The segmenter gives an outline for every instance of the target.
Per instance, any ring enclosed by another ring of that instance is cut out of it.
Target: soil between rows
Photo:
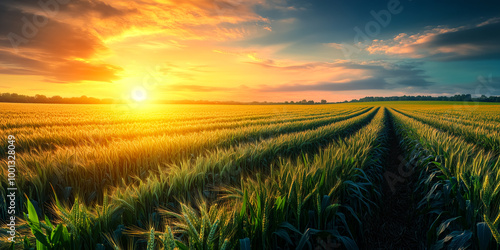
[[[404,155],[394,128],[393,122],[390,116],[388,116],[388,143],[389,151],[384,162],[385,162],[384,176],[382,186],[382,199],[378,204],[380,208],[373,218],[364,218],[368,223],[365,229],[365,236],[363,242],[359,245],[363,249],[425,249],[425,229],[416,209],[418,201],[414,199],[414,191],[417,185],[418,173],[414,172],[410,174],[404,165]]]

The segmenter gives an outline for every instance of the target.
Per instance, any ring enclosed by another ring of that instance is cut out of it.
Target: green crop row
[[[118,125],[114,124],[100,125],[90,125],[82,126],[77,129],[68,126],[53,128],[55,127],[44,127],[30,130],[24,129],[15,133],[11,131],[6,131],[0,135],[16,134],[16,144],[18,148],[17,153],[19,153],[29,150],[37,152],[48,149],[54,149],[66,146],[81,146],[90,145],[94,147],[116,141],[131,140],[142,137],[150,137],[166,135],[170,136],[204,131],[208,131],[266,125],[278,123],[293,122],[313,120],[335,116],[340,116],[354,112],[357,110],[348,110],[331,113],[323,113],[316,115],[310,115],[296,114],[284,117],[252,117],[239,121],[228,121],[224,122],[219,119],[198,121],[195,123],[187,123],[183,121],[169,122],[152,122],[134,123],[130,124],[126,123]],[[7,152],[8,141],[0,144],[0,157],[4,157]]]
[[[205,157],[201,157],[192,163],[188,161],[184,162],[177,166],[173,165],[166,169],[159,170],[159,174],[152,174],[145,180],[139,182],[135,185],[118,188],[109,196],[110,202],[93,208],[77,202],[71,206],[54,206],[53,210],[59,218],[63,220],[68,228],[82,228],[77,232],[84,245],[91,246],[98,243],[101,238],[95,235],[96,227],[105,232],[115,231],[120,224],[144,227],[150,220],[159,221],[153,218],[159,214],[155,210],[161,205],[166,205],[181,199],[189,200],[197,193],[206,191],[208,186],[221,185],[229,185],[241,177],[243,167],[245,173],[251,173],[266,166],[270,166],[279,155],[286,156],[292,156],[309,151],[313,153],[322,145],[328,145],[332,139],[351,134],[369,122],[375,114],[376,110],[370,112],[363,112],[352,118],[312,130],[288,134],[246,146],[232,147],[226,150],[217,151]],[[70,215],[75,210],[85,214],[87,219],[83,222],[73,219]],[[103,194],[106,200],[109,195]],[[80,223],[84,223],[83,227]]]
[[[402,143],[414,168],[421,170],[419,190],[416,190],[422,198],[418,208],[422,213],[427,215],[429,229],[427,233],[428,246],[434,249],[459,249],[474,248],[485,249],[494,248],[500,241],[499,227],[500,223],[500,159],[493,154],[467,142],[463,138],[454,136],[395,111],[392,112],[399,135],[403,138]]]
[[[119,141],[102,147],[97,152],[95,147],[85,146],[35,154],[24,154],[20,155],[17,167],[22,174],[17,181],[18,188],[34,199],[40,202],[45,202],[52,195],[51,185],[55,188],[58,194],[67,196],[69,191],[83,198],[85,203],[89,203],[95,199],[100,199],[102,192],[95,192],[124,182],[129,183],[135,181],[134,175],[140,178],[146,178],[151,171],[155,172],[169,164],[192,159],[197,155],[209,154],[208,150],[215,148],[221,149],[249,141],[259,141],[263,138],[312,129],[357,116],[366,113],[368,108],[348,115],[329,117],[308,121],[289,122],[228,130],[209,131],[188,135],[149,137],[131,141]],[[4,171],[2,178],[5,187],[7,172]],[[23,204],[21,200],[19,206]]]
[[[380,156],[381,152],[379,146],[384,138],[385,112],[381,109],[370,123],[347,139],[337,141],[310,158],[304,155],[295,160],[283,159],[265,176],[259,174],[255,177],[243,179],[239,187],[223,188],[220,198],[210,203],[202,198],[181,203],[177,209],[161,210],[164,215],[165,225],[159,225],[163,230],[140,231],[133,234],[149,237],[148,246],[156,245],[163,249],[172,249],[177,246],[181,249],[221,249],[227,246],[233,247],[239,245],[239,249],[292,248],[299,249],[327,244],[338,247],[343,246],[349,249],[358,249],[355,238],[360,236],[358,232],[361,224],[360,218],[370,214],[377,198],[381,195],[367,173],[381,174]]]
[[[468,125],[461,124],[454,122],[450,122],[423,115],[404,113],[400,111],[396,111],[398,112],[412,118],[442,130],[461,137],[467,142],[476,144],[488,150],[500,152],[500,131],[493,131],[480,127]]]

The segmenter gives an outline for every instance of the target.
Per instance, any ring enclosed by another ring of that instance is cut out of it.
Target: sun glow
[[[146,100],[147,98],[147,90],[142,87],[135,87],[131,92],[131,97],[134,101],[138,102],[142,102]]]

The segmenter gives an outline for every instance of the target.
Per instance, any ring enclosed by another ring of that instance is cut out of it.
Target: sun
[[[147,90],[142,87],[135,87],[131,92],[131,97],[134,101],[138,102],[142,102],[146,100],[147,98]]]

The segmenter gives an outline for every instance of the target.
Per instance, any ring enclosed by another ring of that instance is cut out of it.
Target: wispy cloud
[[[310,84],[304,84],[296,83],[284,84],[276,86],[263,86],[260,91],[269,92],[285,92],[308,91],[339,91],[362,90],[385,89],[388,84],[384,79],[378,78],[370,78],[368,79],[358,80],[354,80],[347,82],[321,82]]]
[[[432,60],[444,61],[499,58],[500,53],[500,32],[500,18],[493,18],[478,24],[463,26],[452,28],[441,26],[425,30],[422,32],[414,34],[401,33],[390,40],[373,40],[371,44],[365,49],[372,54],[380,54],[393,55],[411,58],[428,58]]]
[[[167,86],[163,87],[163,90],[178,92],[184,92],[182,91],[193,92],[211,92],[230,91],[235,90],[234,88],[218,87],[202,85],[184,84],[170,84]]]
[[[408,87],[412,87],[425,88],[434,84],[425,73],[425,71],[419,68],[420,64],[416,63],[391,63],[380,61],[355,61],[339,60],[332,62],[309,62],[300,64],[286,65],[280,65],[272,60],[267,60],[271,63],[261,62],[251,62],[264,67],[285,72],[292,71],[298,72],[302,75],[307,75],[314,74],[317,79],[312,81],[310,77],[302,82],[298,81],[292,81],[288,83],[274,86],[266,85],[260,88],[261,91],[283,92],[296,91],[337,91],[360,90],[383,89],[394,89]]]

